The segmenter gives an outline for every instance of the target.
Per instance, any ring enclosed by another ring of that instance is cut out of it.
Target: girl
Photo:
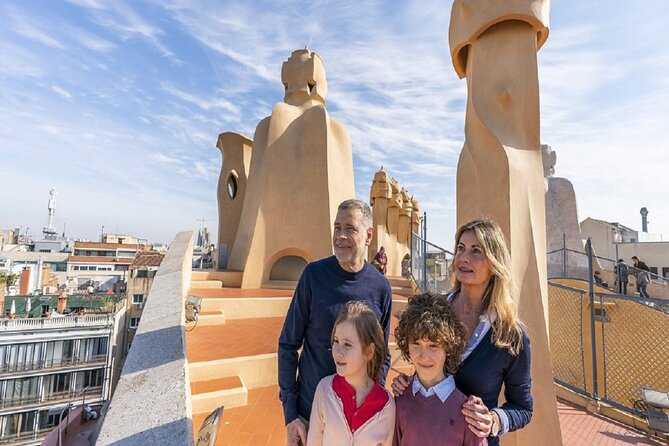
[[[344,444],[363,446],[391,445],[395,420],[395,406],[393,398],[377,381],[387,352],[383,332],[374,312],[364,302],[350,301],[344,307],[335,321],[332,337],[332,354],[336,365],[337,373],[322,379],[316,388],[310,419],[307,441],[307,446],[314,446]]]

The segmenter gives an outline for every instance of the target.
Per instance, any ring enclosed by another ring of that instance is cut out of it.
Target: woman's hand
[[[480,397],[471,395],[467,401],[463,405],[462,412],[470,430],[477,436],[483,438],[491,435],[496,436],[499,430],[500,423],[498,415],[494,411],[490,411],[484,404]],[[497,430],[493,432],[493,428],[496,422]]]
[[[398,376],[393,379],[391,386],[393,393],[395,397],[401,396],[404,392],[409,386],[411,382],[412,378],[402,373],[401,372]]]

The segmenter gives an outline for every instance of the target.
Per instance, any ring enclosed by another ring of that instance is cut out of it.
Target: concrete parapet
[[[185,348],[184,320],[185,316],[184,299],[191,282],[191,262],[194,236],[192,230],[177,234],[156,275],[144,309],[139,326],[127,358],[117,387],[96,442],[97,446],[111,445],[118,446],[172,444],[193,445],[193,427],[192,423],[190,381]]]

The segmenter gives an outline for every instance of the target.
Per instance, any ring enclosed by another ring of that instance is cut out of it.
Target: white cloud
[[[46,31],[41,29],[26,16],[19,14],[11,10],[8,13],[8,18],[7,23],[9,28],[16,33],[47,46],[59,49],[65,49],[64,45]]]
[[[236,131],[251,137],[258,123],[283,96],[279,70],[292,51],[307,45],[322,55],[330,89],[327,104],[330,116],[347,126],[354,153],[356,192],[366,200],[374,171],[382,165],[419,200],[428,215],[430,239],[450,248],[455,218],[455,170],[463,141],[466,82],[457,78],[450,62],[447,31],[451,2],[389,3],[376,0],[364,2],[286,2],[270,1],[246,2],[166,0],[124,1],[71,0],[43,15],[20,3],[0,6],[9,26],[0,30],[0,153],[12,166],[34,166],[18,177],[52,178],[54,172],[77,172],[77,182],[63,177],[58,199],[86,202],[86,219],[93,227],[101,223],[133,226],[139,233],[166,231],[168,241],[182,222],[216,214],[215,189],[221,161],[215,138],[221,131]],[[550,38],[539,54],[543,143],[551,144],[558,153],[557,174],[574,182],[582,218],[589,215],[638,227],[638,208],[646,205],[651,212],[651,227],[669,233],[669,211],[661,200],[667,195],[669,155],[663,148],[669,116],[669,59],[666,3],[650,0],[630,6],[624,2],[602,5],[571,0],[553,3]],[[130,211],[146,209],[142,222],[111,222],[108,207]],[[6,203],[12,215],[20,216],[35,192],[17,192],[17,200]],[[96,191],[110,197],[106,207],[93,198]],[[44,197],[38,196],[33,204],[42,210]],[[0,226],[13,225],[0,212]]]
[[[60,87],[56,85],[52,85],[51,89],[56,93],[62,97],[68,100],[72,98],[72,94]]]

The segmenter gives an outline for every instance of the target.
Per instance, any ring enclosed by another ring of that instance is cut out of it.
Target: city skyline
[[[54,185],[58,192],[54,228],[72,237],[98,240],[100,232],[125,233],[154,242],[169,243],[178,231],[200,228],[202,218],[215,238],[217,231],[216,190],[221,159],[215,145],[219,132],[233,131],[252,137],[256,125],[283,96],[279,70],[292,51],[306,46],[322,55],[329,88],[327,111],[348,129],[353,147],[357,198],[368,200],[373,174],[382,166],[415,196],[428,216],[428,239],[450,250],[455,229],[455,172],[463,138],[466,85],[452,69],[447,42],[451,1],[389,6],[383,2],[254,3],[157,1],[107,3],[95,0],[52,1],[1,3],[0,12],[6,25],[0,32],[0,51],[5,62],[0,66],[0,147],[2,179],[7,186],[0,209],[0,229],[29,228],[34,239],[47,224],[49,191]],[[542,142],[557,151],[556,177],[566,177],[574,183],[581,221],[587,217],[616,222],[641,231],[640,207],[649,208],[649,231],[669,237],[669,210],[663,198],[669,193],[669,153],[661,146],[669,128],[669,53],[665,47],[669,6],[660,0],[636,4],[568,1],[552,3],[549,40],[538,53],[542,119]]]

